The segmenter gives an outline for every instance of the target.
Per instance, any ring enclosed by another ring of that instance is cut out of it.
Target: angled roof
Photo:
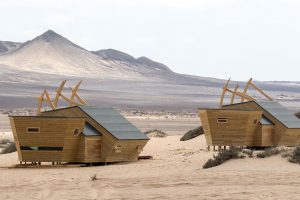
[[[288,128],[300,128],[300,120],[296,117],[294,113],[290,111],[279,103],[274,101],[256,101],[255,103],[257,104],[274,117],[278,120],[284,125]]]
[[[279,103],[274,101],[249,101],[247,102],[238,103],[236,104],[231,104],[234,105],[243,104],[252,103],[252,102],[256,104],[283,124],[285,127],[290,128],[300,128],[300,121],[295,115],[295,114],[283,106]],[[225,105],[224,107],[228,106],[232,106],[230,105]],[[265,122],[267,121],[262,121]]]
[[[92,118],[115,137],[120,140],[149,140],[149,138],[126,119],[118,112],[112,108],[105,108],[89,106],[77,106],[85,113]]]

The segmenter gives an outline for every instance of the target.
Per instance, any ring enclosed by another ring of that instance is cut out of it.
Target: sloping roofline
[[[145,135],[147,137],[143,139],[122,139],[118,138],[112,133],[103,126],[96,120],[86,112],[79,106],[69,106],[71,107],[66,107],[60,108],[53,110],[43,111],[42,113],[50,112],[54,112],[60,110],[75,108],[78,108],[84,113],[92,119],[100,126],[112,135],[115,139],[122,140],[150,140],[150,138],[149,137]],[[127,120],[130,124],[134,126],[132,123]],[[142,131],[141,134],[143,134]],[[120,115],[123,117],[121,114]],[[109,108],[108,106],[107,108]]]
[[[285,127],[288,129],[300,129],[300,119],[299,122],[299,127],[293,127],[291,128],[289,127],[280,120],[275,116],[271,113],[258,103],[256,102],[258,101],[248,101],[244,102],[241,102],[233,104],[231,104],[223,105],[222,107],[232,106],[233,105],[248,104],[253,102],[254,103],[259,107],[264,110],[264,111],[272,116]],[[286,109],[284,106],[282,106],[279,102],[275,102],[281,105],[282,107]]]

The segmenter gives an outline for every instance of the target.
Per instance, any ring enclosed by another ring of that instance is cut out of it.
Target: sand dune
[[[230,161],[218,167],[206,170],[202,169],[203,163],[214,154],[205,150],[205,141],[203,135],[185,143],[179,141],[180,136],[170,136],[166,138],[151,138],[143,153],[145,155],[153,155],[154,159],[130,163],[124,163],[105,166],[78,168],[30,169],[8,169],[2,167],[17,163],[17,157],[16,153],[0,156],[0,185],[1,199],[44,199],[215,199],[299,199],[300,174],[299,165],[292,164],[280,157],[273,157],[265,159],[259,159],[255,158]],[[99,180],[95,181],[90,180],[91,174],[97,174]]]

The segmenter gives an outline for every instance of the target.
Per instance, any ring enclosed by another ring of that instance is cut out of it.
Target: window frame
[[[25,133],[40,133],[40,127],[27,127],[27,132]],[[31,131],[28,129],[37,129],[37,131]]]
[[[220,117],[218,118],[217,119],[217,124],[228,124],[229,123],[229,119],[225,117]]]

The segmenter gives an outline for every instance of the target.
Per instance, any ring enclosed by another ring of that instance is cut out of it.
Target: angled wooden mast
[[[38,102],[37,113],[40,114],[41,112],[43,102],[44,102],[48,103],[52,110],[53,110],[57,109],[59,100],[61,96],[61,100],[62,99],[70,105],[68,106],[83,105],[88,105],[86,101],[81,98],[78,94],[79,87],[82,82],[81,80],[74,88],[71,88],[72,93],[70,98],[69,98],[62,94],[62,91],[66,83],[66,80],[64,80],[56,91],[56,95],[53,101],[52,101],[50,96],[47,90],[45,88],[44,90],[40,97],[38,98]]]
[[[251,77],[245,86],[243,92],[238,92],[239,86],[239,84],[237,84],[234,90],[230,90],[228,87],[231,79],[228,80],[223,88],[223,90],[221,96],[220,105],[223,106],[224,102],[224,100],[226,92],[228,92],[232,94],[230,103],[233,104],[236,96],[240,97],[241,98],[241,102],[243,102],[246,100],[251,101],[256,100],[255,98],[247,94],[247,92],[250,86],[251,86],[257,91],[267,98],[268,100],[272,101],[274,100],[261,89],[253,83],[253,79]]]

